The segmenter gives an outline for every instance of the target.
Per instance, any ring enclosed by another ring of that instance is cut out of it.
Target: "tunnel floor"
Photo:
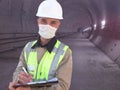
[[[119,66],[115,63],[100,50],[93,45],[88,39],[75,39],[77,40],[72,40],[72,44],[71,42],[67,40],[73,50],[73,73],[71,89],[69,90],[120,90],[120,70]]]
[[[63,39],[62,41],[66,42],[72,48],[73,52],[73,71],[72,80],[71,89],[69,90],[120,90],[120,70],[119,66],[115,63],[100,50],[93,45],[88,39]],[[0,62],[0,80],[2,83],[0,86],[0,90],[8,90],[8,83],[11,81],[12,77],[12,73],[16,66],[18,61],[11,59],[7,59],[6,61],[4,57],[4,61],[1,57]],[[11,53],[13,52],[12,50]],[[7,53],[8,54],[11,52]]]

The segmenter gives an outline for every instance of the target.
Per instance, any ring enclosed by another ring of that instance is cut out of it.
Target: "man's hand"
[[[32,82],[33,78],[32,75],[28,74],[23,71],[22,70],[18,76],[18,82],[22,84],[30,82]]]
[[[9,85],[9,90],[15,90],[15,88],[13,88],[13,85],[17,84],[17,82],[10,82]]]
[[[30,90],[30,87],[21,87],[15,88],[12,86],[18,83],[16,82],[10,82],[9,85],[9,90]]]
[[[30,87],[19,87],[17,88],[15,89],[17,90],[31,90]]]

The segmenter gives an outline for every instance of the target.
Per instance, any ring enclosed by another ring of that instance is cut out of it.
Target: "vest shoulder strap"
[[[55,76],[56,70],[58,66],[58,65],[61,61],[64,56],[65,53],[68,47],[68,46],[63,43],[62,43],[58,40],[56,44],[56,45],[58,46],[58,48],[54,47],[53,52],[56,53],[52,62],[49,72],[48,79],[54,78]],[[57,44],[59,43],[59,45],[57,45]],[[61,59],[59,58],[62,57]]]
[[[31,48],[33,45],[34,44],[36,43],[36,39],[35,41],[28,42],[25,47],[24,50],[25,61],[27,62],[29,55],[29,54],[32,49]]]

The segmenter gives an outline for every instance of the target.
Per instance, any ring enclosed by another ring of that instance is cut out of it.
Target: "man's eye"
[[[56,21],[54,21],[50,24],[56,24]]]
[[[47,23],[46,20],[42,19],[41,22],[42,24],[46,24]]]

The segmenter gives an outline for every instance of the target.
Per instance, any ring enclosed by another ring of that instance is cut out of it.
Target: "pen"
[[[22,67],[23,71],[28,74],[28,73],[24,67]]]

